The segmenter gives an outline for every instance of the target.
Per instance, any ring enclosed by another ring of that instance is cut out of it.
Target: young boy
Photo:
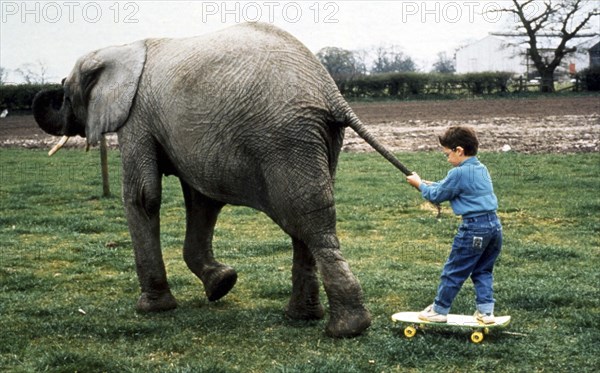
[[[440,284],[434,302],[418,315],[423,320],[437,322],[446,322],[452,303],[466,279],[470,276],[475,286],[477,309],[475,313],[477,320],[486,324],[494,324],[493,271],[494,263],[501,250],[502,242],[502,226],[496,214],[497,200],[488,169],[476,158],[479,142],[473,128],[459,126],[448,128],[446,132],[438,139],[448,160],[454,167],[443,180],[436,182],[423,181],[416,172],[407,177],[407,181],[419,190],[424,198],[436,204],[449,200],[454,213],[462,216],[462,222],[454,239],[451,251],[442,271]]]

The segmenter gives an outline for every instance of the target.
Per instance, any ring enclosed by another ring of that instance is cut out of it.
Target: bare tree
[[[455,72],[455,64],[453,59],[447,56],[446,52],[439,52],[437,56],[437,61],[433,65],[432,71],[435,72],[445,74],[451,74]]]
[[[514,14],[519,22],[517,29],[518,33],[512,36],[525,36],[528,47],[528,55],[539,74],[541,78],[541,92],[554,92],[554,73],[565,56],[576,51],[575,47],[566,46],[568,42],[588,27],[592,18],[600,14],[597,7],[597,3],[584,0],[529,0],[525,1],[512,0],[513,7],[499,9],[494,11]],[[550,53],[545,52],[540,44],[540,39],[546,37],[556,41],[549,49]]]
[[[366,69],[364,65],[363,59],[354,52],[336,47],[324,47],[315,54],[319,60],[325,67],[336,82],[353,78],[354,77],[365,73]]]
[[[46,65],[41,61],[37,61],[35,64],[27,63],[16,69],[15,68],[15,72],[21,75],[26,84],[44,84],[48,82],[48,69]]]
[[[8,73],[8,70],[5,68],[1,66],[0,67],[0,85],[4,85],[6,82],[7,77]]]
[[[385,47],[381,46],[375,49],[375,59],[370,73],[378,74],[377,73],[400,72],[413,72],[417,70],[416,65],[410,56],[406,56],[403,52],[399,51],[400,48],[396,46]]]

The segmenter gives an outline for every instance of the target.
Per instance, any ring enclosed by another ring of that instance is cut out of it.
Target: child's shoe
[[[418,315],[419,319],[426,321],[443,323],[447,322],[447,315],[440,314],[434,311],[433,308],[433,304],[426,308]]]
[[[495,318],[493,314],[493,313],[486,314],[482,313],[477,310],[474,315],[475,319],[480,322],[487,325],[490,324],[494,324],[495,322]]]

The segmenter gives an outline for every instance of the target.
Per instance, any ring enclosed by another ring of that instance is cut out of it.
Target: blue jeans
[[[434,311],[440,314],[448,314],[455,298],[466,279],[470,276],[474,284],[476,295],[476,301],[477,309],[482,313],[493,313],[495,301],[493,297],[493,268],[502,246],[502,226],[495,212],[470,218],[464,218],[454,239],[451,252],[441,274],[441,280],[434,303]]]

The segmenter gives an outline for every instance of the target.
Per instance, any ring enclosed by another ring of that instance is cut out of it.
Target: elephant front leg
[[[237,274],[234,269],[215,260],[212,249],[212,241],[217,218],[224,204],[213,200],[192,189],[188,184],[182,181],[181,183],[186,205],[186,234],[183,253],[185,262],[193,273],[203,282],[207,298],[211,301],[215,301],[226,295],[233,287],[237,280]]]
[[[301,241],[292,237],[293,245],[292,287],[292,294],[286,310],[286,315],[292,319],[301,320],[311,320],[322,319],[324,316],[324,310],[319,299],[319,281],[317,277],[317,273],[315,260],[312,254],[306,245]]]
[[[136,267],[141,289],[141,295],[137,303],[136,310],[143,312],[166,311],[177,307],[176,301],[170,291],[168,283],[160,245],[160,220],[159,216],[161,199],[160,178],[147,177],[143,183],[134,177],[129,179],[127,170],[124,171],[123,199],[135,254]]]

